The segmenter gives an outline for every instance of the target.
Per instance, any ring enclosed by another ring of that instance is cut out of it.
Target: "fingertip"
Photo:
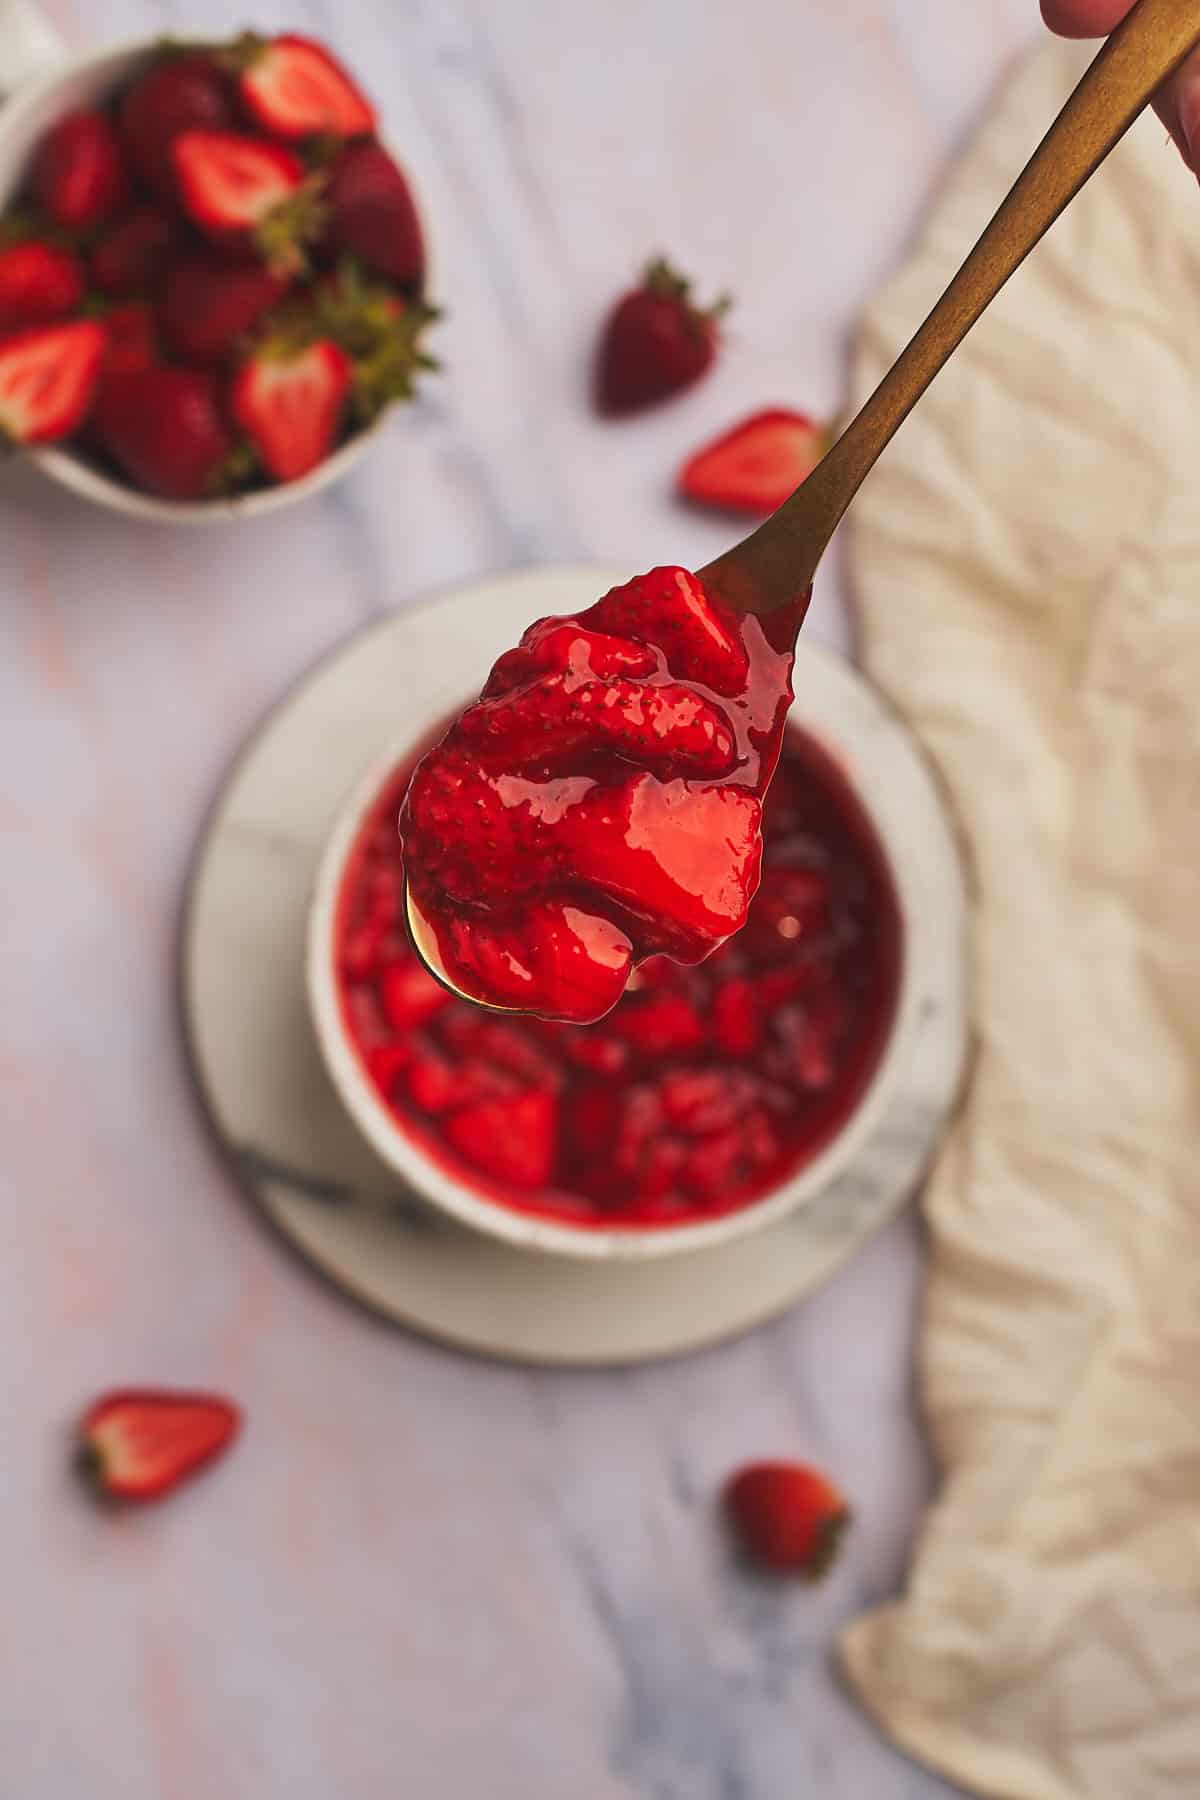
[[[1109,34],[1131,9],[1132,0],[1041,0],[1042,17],[1047,26],[1058,35],[1075,38],[1087,38]]]

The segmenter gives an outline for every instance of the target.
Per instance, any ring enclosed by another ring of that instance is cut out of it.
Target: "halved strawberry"
[[[160,316],[164,337],[169,348],[184,360],[209,361],[223,357],[287,291],[289,279],[256,262],[222,256],[218,251],[201,249],[178,258],[168,271],[162,290]]]
[[[90,227],[116,210],[124,201],[129,185],[118,141],[106,115],[98,110],[80,110],[61,117],[41,142],[35,156],[32,180],[33,190],[43,211],[58,225],[74,230]]]
[[[31,328],[0,341],[0,437],[20,443],[44,443],[65,438],[81,424],[93,400],[106,349],[108,335],[103,325],[93,320],[78,320],[67,323]]]
[[[801,1463],[763,1462],[742,1468],[726,1485],[723,1498],[727,1514],[745,1550],[758,1562],[775,1571],[795,1573],[815,1582],[831,1567],[851,1517],[849,1506],[835,1485],[818,1471]]]
[[[220,243],[248,243],[280,272],[294,272],[304,265],[303,244],[318,233],[324,216],[318,198],[319,178],[308,178],[303,162],[290,150],[262,139],[229,132],[187,131],[172,140],[169,150],[183,207],[194,222]]]
[[[553,1094],[541,1088],[515,1096],[482,1101],[453,1113],[445,1124],[446,1139],[476,1168],[498,1180],[527,1190],[545,1187],[553,1171],[557,1146],[558,1102]]]
[[[130,296],[144,293],[156,283],[176,247],[180,232],[177,220],[159,206],[148,202],[138,204],[112,222],[90,251],[89,270],[94,285],[109,296]]]
[[[718,322],[732,302],[724,296],[706,310],[698,309],[691,298],[691,284],[662,257],[648,265],[640,285],[622,296],[611,312],[601,338],[596,364],[595,401],[599,412],[611,416],[629,414],[655,404],[694,384],[713,363],[718,345]]]
[[[176,199],[174,172],[169,152],[173,140],[186,131],[224,131],[235,127],[236,113],[230,84],[211,56],[196,52],[184,52],[157,59],[133,80],[119,105],[119,128],[126,155],[138,178],[162,199]]]
[[[128,1503],[144,1503],[162,1498],[217,1457],[230,1445],[240,1426],[240,1411],[232,1402],[215,1394],[121,1389],[100,1397],[81,1419],[78,1437],[78,1459],[81,1470],[102,1497]]]
[[[298,140],[320,133],[344,137],[364,136],[375,130],[375,111],[340,63],[319,42],[292,32],[267,41],[251,31],[241,36],[224,59],[237,71],[239,94],[258,125],[276,137]]]
[[[332,340],[322,339],[294,353],[267,345],[243,362],[234,379],[230,402],[233,416],[256,449],[266,469],[278,481],[296,480],[324,460],[337,440],[352,379],[352,366],[346,354]]]
[[[334,252],[359,258],[370,269],[401,286],[419,289],[424,276],[425,252],[419,220],[406,178],[390,155],[376,142],[346,145],[330,170],[327,198],[329,207],[328,241]]]
[[[76,309],[82,300],[84,289],[79,263],[73,252],[41,239],[31,238],[0,247],[0,333],[27,326],[48,323],[65,317]]]
[[[808,476],[824,454],[827,434],[807,416],[787,409],[770,409],[754,414],[695,454],[683,467],[677,483],[684,497],[720,509],[765,516],[777,509]]]
[[[234,461],[235,447],[223,418],[217,382],[208,371],[150,366],[106,386],[102,407],[95,420],[96,436],[132,483],[150,492],[178,501],[195,501],[221,493],[240,470]]]

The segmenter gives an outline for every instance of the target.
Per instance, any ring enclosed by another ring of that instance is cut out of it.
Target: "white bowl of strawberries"
[[[44,473],[90,500],[144,519],[203,523],[257,515],[311,494],[342,475],[363,449],[391,402],[410,398],[418,372],[431,366],[420,339],[434,315],[426,300],[426,237],[408,179],[393,154],[377,138],[374,108],[350,75],[322,45],[291,33],[267,39],[248,32],[231,41],[129,47],[81,56],[17,93],[0,114],[0,437],[27,449]]]

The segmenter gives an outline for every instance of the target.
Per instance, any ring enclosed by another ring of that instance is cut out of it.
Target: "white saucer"
[[[578,1262],[505,1246],[433,1214],[376,1159],[343,1111],[324,1072],[305,1005],[304,951],[307,904],[321,848],[346,793],[404,728],[406,715],[442,700],[449,712],[533,617],[581,609],[629,572],[576,568],[522,572],[465,588],[376,626],[339,648],[285,697],[238,759],[199,845],[184,921],[183,986],[185,1025],[196,1076],[219,1139],[243,1184],[283,1235],[342,1290],[383,1315],[460,1348],[514,1360],[577,1365],[627,1362],[679,1353],[737,1334],[779,1313],[820,1282],[899,1209],[928,1163],[960,1084],[966,1050],[963,880],[935,781],[907,732],[863,679],[838,657],[803,641],[796,665],[797,720],[809,719],[850,768],[887,785],[906,822],[904,844],[922,899],[915,1024],[903,1080],[849,1169],[799,1211],[729,1245],[633,1265]]]

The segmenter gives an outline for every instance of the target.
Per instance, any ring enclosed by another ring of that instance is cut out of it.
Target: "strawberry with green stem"
[[[849,1506],[837,1487],[815,1468],[799,1463],[770,1461],[752,1464],[740,1470],[727,1482],[723,1495],[724,1509],[740,1544],[753,1561],[773,1571],[798,1575],[817,1582],[834,1563],[851,1517]]]
[[[719,323],[733,302],[725,295],[704,311],[694,304],[690,282],[676,271],[669,262],[660,257],[649,264],[638,287],[621,296],[610,314],[600,340],[595,377],[595,405],[601,414],[612,417],[628,415],[657,404],[695,384],[714,363],[719,343]]]
[[[229,132],[187,131],[172,140],[169,148],[181,202],[190,220],[222,247],[253,249],[277,274],[294,275],[306,267],[305,245],[320,235],[327,214],[321,195],[325,177],[310,174],[294,151],[260,138]]]

